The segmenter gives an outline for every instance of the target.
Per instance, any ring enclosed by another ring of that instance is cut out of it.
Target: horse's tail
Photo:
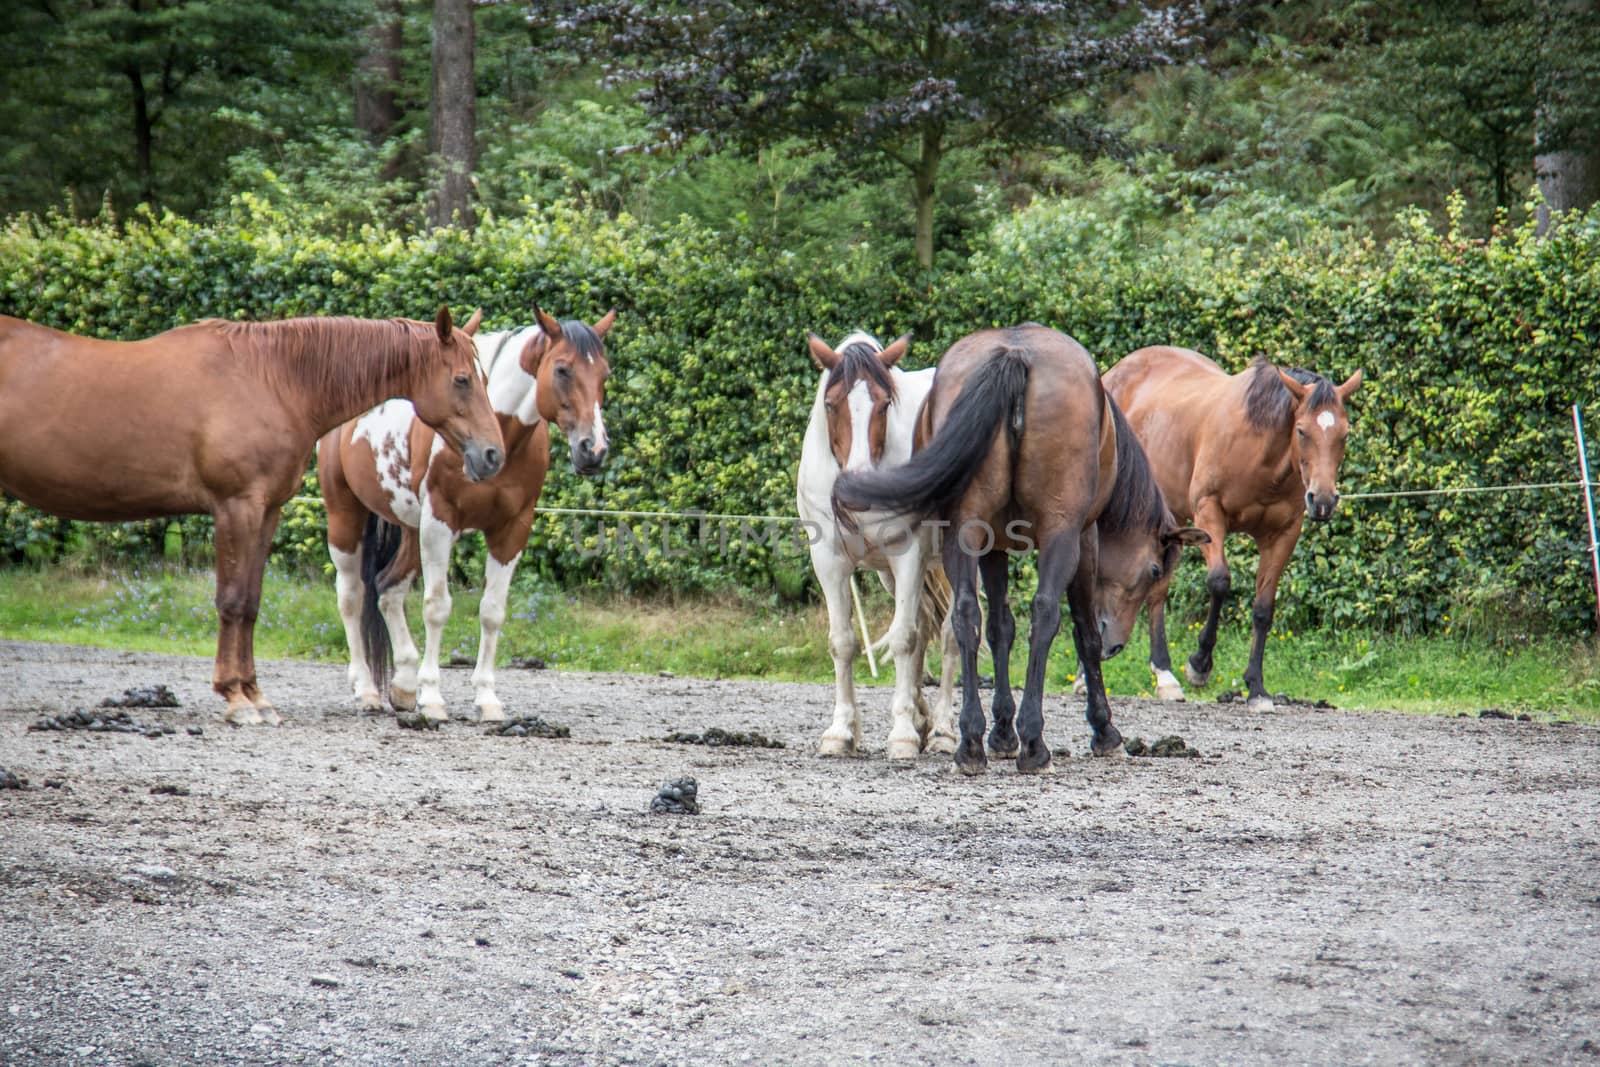
[[[854,512],[877,511],[924,516],[944,513],[964,495],[994,442],[1003,421],[1007,426],[1013,450],[1022,429],[1024,399],[1030,371],[1024,351],[1001,347],[995,351],[989,361],[967,379],[944,424],[907,463],[891,468],[842,474],[836,481],[831,498],[836,518],[845,529],[857,529]]]
[[[386,571],[397,558],[402,540],[402,528],[385,520],[375,513],[369,513],[361,544],[361,574],[364,591],[361,621],[361,632],[366,652],[367,664],[379,693],[387,694],[393,671],[393,649],[387,626],[381,611],[380,598],[385,589],[381,583]]]

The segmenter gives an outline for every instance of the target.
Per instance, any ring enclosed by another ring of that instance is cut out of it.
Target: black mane
[[[603,341],[590,325],[580,320],[561,320],[560,325],[563,334],[580,357],[593,362],[594,358],[606,356]]]
[[[1125,417],[1115,402],[1108,394],[1105,399],[1112,412],[1115,427],[1118,469],[1117,478],[1105,510],[1099,516],[1098,523],[1105,532],[1112,533],[1131,531],[1159,531],[1167,515],[1167,507],[1145,453]]]
[[[826,387],[830,389],[840,384],[847,393],[858,381],[867,380],[885,391],[892,401],[896,396],[895,385],[887,367],[878,358],[881,350],[874,348],[864,341],[855,341],[843,347],[839,352],[841,359],[829,373]]]
[[[1278,368],[1259,356],[1251,365],[1249,372],[1251,376],[1246,391],[1247,418],[1255,428],[1263,430],[1285,430],[1294,415],[1295,399],[1278,377]],[[1300,367],[1287,368],[1286,372],[1298,382],[1311,387],[1309,402],[1313,411],[1336,405],[1338,400],[1334,385],[1316,372]]]

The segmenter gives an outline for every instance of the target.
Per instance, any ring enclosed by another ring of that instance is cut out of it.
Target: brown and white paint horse
[[[526,543],[550,462],[549,423],[555,422],[566,436],[574,469],[581,474],[597,473],[609,449],[602,409],[609,366],[603,340],[616,318],[613,310],[593,326],[574,320],[560,322],[536,308],[536,326],[479,336],[478,343],[490,400],[505,442],[505,464],[499,476],[477,483],[463,473],[461,456],[445,446],[403,401],[391,401],[326,434],[318,446],[319,473],[328,515],[329,551],[335,566],[338,601],[351,656],[349,676],[356,698],[367,708],[381,707],[380,688],[394,671],[388,695],[396,708],[417,707],[423,716],[440,721],[446,717],[439,663],[443,628],[452,607],[447,581],[451,551],[463,531],[482,530],[488,551],[480,617],[481,638],[472,683],[481,720],[502,721],[505,711],[495,691],[494,663],[512,577]],[[404,615],[404,598],[419,568],[423,576],[425,641],[420,661]]]
[[[890,512],[944,523],[943,562],[954,592],[953,625],[962,660],[963,700],[955,767],[968,774],[980,773],[987,766],[977,674],[978,608],[976,580],[980,572],[989,604],[987,631],[996,674],[988,752],[1001,759],[1015,756],[1019,772],[1040,773],[1050,769],[1051,749],[1043,740],[1043,690],[1049,651],[1060,625],[1062,595],[1069,599],[1076,650],[1088,683],[1087,710],[1095,755],[1109,755],[1123,743],[1112,721],[1100,669],[1103,656],[1120,651],[1149,589],[1168,578],[1181,546],[1204,535],[1175,526],[1136,443],[1102,389],[1096,365],[1074,339],[1040,325],[974,333],[955,344],[941,359],[918,431],[919,449],[910,462],[887,470],[843,474],[835,484],[834,504],[843,521],[852,512]],[[1006,669],[1016,625],[1008,605],[1009,552],[1038,549],[1038,583],[1033,605],[1027,674],[1020,708],[1013,703]],[[1117,545],[1102,556],[1101,538]]]
[[[195,513],[214,515],[219,633],[213,687],[227,702],[226,720],[241,726],[282,720],[257,683],[252,647],[265,563],[283,505],[299,488],[307,457],[319,435],[387,397],[406,396],[420,418],[466,456],[467,477],[481,480],[499,471],[504,448],[469,338],[478,316],[458,331],[443,307],[433,323],[312,317],[257,324],[208,320],[130,343],[82,338],[0,315],[0,489],[42,510],[72,520],[125,521]]]
[[[1245,679],[1252,710],[1269,710],[1274,706],[1263,681],[1263,655],[1274,614],[1278,582],[1299,538],[1305,514],[1320,522],[1331,518],[1339,498],[1337,478],[1350,428],[1346,404],[1363,381],[1360,369],[1339,385],[1301,367],[1285,371],[1261,359],[1232,377],[1201,353],[1160,345],[1134,351],[1104,374],[1105,387],[1123,408],[1143,444],[1169,506],[1180,519],[1188,519],[1211,536],[1205,551],[1210,607],[1196,650],[1185,666],[1190,684],[1203,687],[1210,679],[1220,611],[1232,585],[1223,543],[1228,532],[1242,532],[1258,543],[1259,559],[1252,612],[1253,642]],[[1183,700],[1182,686],[1172,673],[1164,625],[1165,586],[1150,599],[1151,661],[1162,699]]]

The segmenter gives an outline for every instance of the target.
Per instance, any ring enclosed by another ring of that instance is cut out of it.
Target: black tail
[[[361,571],[364,593],[361,623],[361,630],[368,666],[378,691],[387,696],[393,672],[393,651],[388,629],[380,608],[380,598],[384,590],[380,585],[380,578],[399,552],[403,530],[372,513],[368,517],[361,544]]]
[[[1002,348],[967,379],[946,420],[927,444],[904,465],[888,469],[841,474],[831,494],[836,519],[847,529],[856,530],[855,511],[885,511],[903,515],[929,516],[944,513],[963,496],[994,442],[1003,421],[1007,425],[1013,449],[1022,429],[1022,407],[1030,370],[1023,351]]]

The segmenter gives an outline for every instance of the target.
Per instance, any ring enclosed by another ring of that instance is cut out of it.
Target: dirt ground
[[[824,686],[504,670],[502,694],[512,715],[536,712],[572,728],[568,740],[494,737],[463,721],[423,734],[346,706],[342,668],[274,661],[261,677],[289,719],[283,729],[223,727],[207,660],[0,642],[0,765],[30,781],[0,799],[0,1063],[1264,1063],[1600,1063],[1600,729],[1584,726],[1295,709],[1254,716],[1235,706],[1113,702],[1125,736],[1180,734],[1209,758],[1090,760],[1080,701],[1052,694],[1047,739],[1073,751],[1048,778],[1022,778],[1005,765],[976,780],[956,777],[944,756],[896,767],[881,759],[889,690],[864,690],[871,757],[824,762],[809,754],[832,699]],[[132,715],[177,727],[170,736],[24,731],[31,721],[159,681],[173,685],[184,707]],[[659,741],[667,732],[715,727],[762,731],[787,749],[704,749]],[[686,773],[700,780],[700,816],[647,814],[657,786]],[[469,705],[468,671],[447,671],[446,698]]]

